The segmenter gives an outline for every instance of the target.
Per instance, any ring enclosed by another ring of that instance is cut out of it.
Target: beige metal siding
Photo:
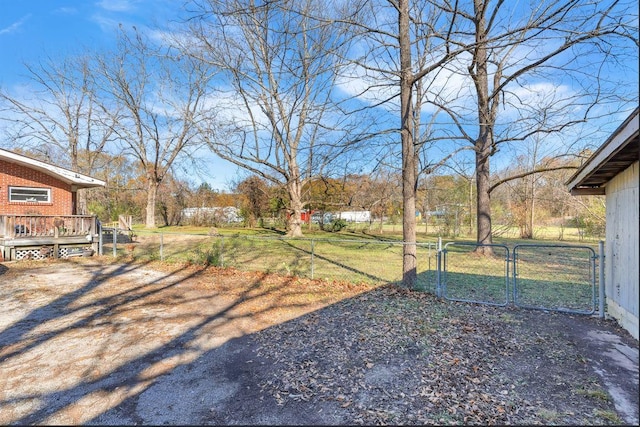
[[[639,209],[639,162],[637,161],[606,184],[606,228],[605,271],[606,294],[608,306],[608,312],[614,317],[638,339],[639,287]]]

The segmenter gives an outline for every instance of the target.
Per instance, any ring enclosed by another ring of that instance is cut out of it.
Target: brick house
[[[103,181],[0,148],[0,260],[33,259],[40,259],[48,257],[63,257],[84,253],[90,249],[97,250],[97,222],[94,216],[78,215],[76,210],[77,190],[106,185]]]

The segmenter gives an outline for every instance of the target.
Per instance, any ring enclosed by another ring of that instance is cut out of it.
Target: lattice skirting
[[[15,248],[15,260],[44,260],[53,257],[53,247],[41,247],[37,248]],[[85,248],[81,247],[67,247],[63,246],[58,248],[58,258],[66,258],[70,256],[78,256],[84,254]]]

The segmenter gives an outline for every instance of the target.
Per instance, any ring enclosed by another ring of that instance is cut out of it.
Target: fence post
[[[605,262],[604,241],[600,240],[599,243],[599,317],[604,319],[605,317],[605,280],[604,267],[605,269]]]
[[[442,241],[439,236],[436,251],[436,266],[437,270],[436,277],[436,296],[440,299],[443,295],[441,281],[442,251]]]
[[[221,236],[220,239],[220,267],[223,268],[224,268],[224,236]]]
[[[512,303],[515,305],[516,304],[517,290],[517,267],[518,267],[516,258],[517,256],[517,245],[513,248],[512,255],[512,276],[510,282],[512,287],[511,288],[512,291],[511,294]]]
[[[117,236],[118,228],[116,227],[114,227],[112,237],[113,235],[113,257],[116,258],[117,256]]]
[[[429,278],[432,270],[431,269],[431,246],[432,242],[428,242],[428,254],[427,258],[428,264],[427,273],[428,271],[428,275],[427,277]],[[438,293],[437,288],[437,284],[436,282],[434,289],[434,290],[436,297]],[[430,286],[430,282],[427,282],[427,286]]]
[[[314,277],[314,239],[311,239],[311,278],[313,281]]]
[[[160,232],[160,260],[163,261],[164,261],[163,248],[163,234],[164,233]]]
[[[98,245],[98,255],[101,256],[103,255],[103,229],[101,224],[98,220],[97,222],[97,227],[99,236]]]

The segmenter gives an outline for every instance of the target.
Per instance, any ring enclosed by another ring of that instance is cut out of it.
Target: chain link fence
[[[345,281],[374,284],[389,283],[400,283],[402,279],[403,242],[372,239],[330,239],[294,238],[248,235],[215,235],[135,231],[134,237],[128,232],[112,228],[103,228],[102,239],[102,255],[127,256],[140,261],[156,260],[170,262],[181,262],[222,267],[232,267],[242,271],[261,271],[329,281]],[[435,292],[435,275],[436,243],[417,243],[418,277],[417,289]]]
[[[583,314],[594,314],[597,306],[602,316],[604,292],[600,285],[602,281],[597,273],[600,259],[593,248],[586,246],[524,244],[514,246],[511,251],[506,245],[481,245],[473,243],[455,243],[446,244],[438,254],[440,266],[436,281],[436,294],[450,300],[505,306],[511,303],[518,307]]]
[[[511,250],[505,245],[481,245],[473,243],[450,242],[443,246],[441,242],[416,243],[418,279],[415,290],[426,291],[449,300],[503,306],[511,304],[519,307],[589,314],[593,314],[603,295],[597,270],[598,257],[593,248],[585,246],[553,245],[516,245]],[[293,238],[252,235],[218,235],[136,231],[136,235],[116,228],[103,228],[101,247],[103,255],[127,256],[140,261],[156,260],[235,268],[242,271],[262,271],[306,278],[371,284],[402,283],[403,242],[377,239],[347,239]]]

